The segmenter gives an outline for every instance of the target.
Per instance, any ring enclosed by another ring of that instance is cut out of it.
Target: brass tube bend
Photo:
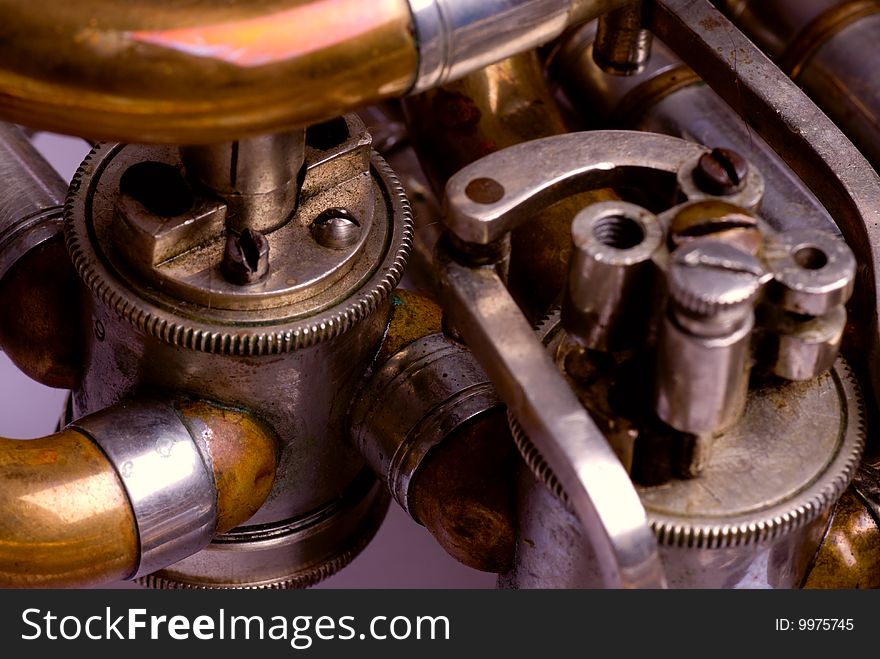
[[[126,2],[83,0],[51,3],[51,8],[26,0],[0,0],[0,113],[7,120],[39,128],[104,140],[131,142],[211,143],[304,125],[342,114],[350,108],[406,92],[413,83],[418,60],[407,0],[255,0],[236,2],[225,0],[130,0]]]
[[[194,144],[219,142],[313,124],[383,99],[430,88],[555,38],[572,22],[585,21],[633,0],[179,0],[74,0],[47,4],[25,0],[0,0],[0,114],[5,120],[53,131],[112,141]]]
[[[210,540],[212,533],[223,532],[247,520],[260,507],[271,489],[276,465],[276,442],[272,432],[248,414],[202,402],[170,404],[152,402],[137,407],[125,402],[81,420],[58,433],[36,440],[0,439],[0,587],[87,587],[136,576],[145,568],[148,552],[151,561],[173,561],[181,559],[181,548],[146,544],[155,534],[156,521],[138,517],[137,492],[130,483],[144,463],[116,464],[105,448],[130,441],[134,411],[148,409],[156,415],[158,432],[138,432],[138,438],[155,447],[157,456],[166,453],[173,459],[176,448],[169,450],[167,429],[176,419],[190,436],[207,474],[213,495],[207,527],[199,537],[205,542],[188,545],[184,551],[194,553]],[[115,426],[119,432],[96,437],[94,430]],[[168,494],[174,498],[173,482],[165,479]],[[167,516],[182,515],[172,506]],[[156,474],[146,474],[156,482],[163,480]]]

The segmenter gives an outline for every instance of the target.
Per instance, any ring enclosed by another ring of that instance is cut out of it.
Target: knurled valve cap
[[[766,278],[766,272],[760,261],[753,255],[729,243],[706,239],[680,247],[671,254],[667,278],[669,294],[677,309],[695,317],[710,318],[751,307]]]

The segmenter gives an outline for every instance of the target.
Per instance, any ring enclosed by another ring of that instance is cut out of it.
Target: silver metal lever
[[[506,402],[559,480],[584,528],[593,542],[604,583],[610,587],[664,587],[665,581],[655,540],[642,505],[627,473],[606,440],[560,374],[493,267],[459,263],[448,246],[440,254],[441,296],[453,327],[462,334]],[[667,178],[672,192],[683,173],[707,148],[668,136],[620,131],[599,131],[546,138],[497,152],[460,171],[447,184],[448,225],[461,241],[484,244],[497,241],[543,206],[580,190],[630,182],[635,173],[642,181],[646,173]],[[537,156],[546,166],[537,171],[522,165]]]

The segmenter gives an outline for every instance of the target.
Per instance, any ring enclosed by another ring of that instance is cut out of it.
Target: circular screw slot
[[[492,204],[501,200],[505,194],[505,189],[500,183],[493,179],[489,178],[478,178],[471,181],[466,187],[465,192],[468,198],[477,203],[484,204]]]
[[[813,246],[799,247],[794,253],[793,256],[794,261],[801,267],[808,270],[819,270],[827,266],[828,260],[826,253],[822,250]]]
[[[148,212],[161,217],[172,217],[180,215],[190,210],[196,200],[189,185],[177,167],[164,163],[152,161],[146,161],[131,166],[123,174],[120,180],[120,192],[133,198],[145,207]]]
[[[619,214],[600,218],[593,226],[593,234],[596,239],[605,246],[621,250],[631,249],[641,244],[645,237],[645,233],[641,224],[634,219]]]
[[[744,187],[749,171],[749,164],[740,154],[728,149],[716,148],[701,157],[694,172],[694,179],[700,189],[709,194],[727,196],[739,191]]]

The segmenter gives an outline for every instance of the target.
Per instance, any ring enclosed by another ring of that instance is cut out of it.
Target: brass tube
[[[4,587],[87,587],[129,577],[136,568],[138,560],[138,538],[134,516],[116,471],[101,451],[91,440],[75,430],[66,430],[45,438],[28,441],[0,439],[0,584]]]
[[[0,438],[0,587],[88,587],[131,577],[138,566],[140,552],[137,522],[115,466],[88,436],[71,428],[44,438],[26,441]],[[265,500],[273,483],[276,464],[276,446],[273,433],[249,415],[202,402],[179,403],[176,410],[189,429],[197,428],[210,457],[217,491],[217,533],[225,532],[249,519]],[[124,426],[124,407],[120,407],[120,420]]]
[[[190,423],[196,420],[201,422],[206,429],[202,436],[211,458],[217,492],[217,518],[216,533],[225,533],[250,519],[263,504],[273,485],[277,463],[277,446],[273,432],[252,416],[242,412],[220,407],[201,401],[178,403],[177,409],[185,424],[196,434]]]
[[[483,373],[474,373],[474,363],[441,334],[441,310],[435,303],[414,293],[397,290],[386,337],[374,364],[374,374],[352,408],[352,440],[378,475],[414,520],[424,525],[450,555],[472,568],[492,572],[505,572],[512,565],[514,551],[514,481],[516,454],[504,412]]]
[[[461,168],[493,152],[524,141],[566,132],[566,127],[544,80],[540,63],[535,51],[514,56],[470,74],[459,80],[403,100],[408,127],[423,166],[436,192],[442,195],[447,180]]]
[[[122,3],[94,0],[46,4],[20,0],[0,0],[0,111],[5,119],[34,127],[98,139],[131,142],[208,143],[306,125],[409,90],[414,82],[418,58],[408,0],[251,0],[245,3],[222,0],[133,0]]]
[[[15,125],[0,123],[0,211],[0,298],[4,305],[4,312],[0,318],[0,347],[26,375],[46,386],[71,389],[77,386],[82,365],[79,330],[78,278],[68,258],[62,235],[62,205],[68,186],[33,146],[24,132]]]
[[[633,1],[627,0],[365,0],[132,0],[122,3],[100,0],[54,3],[48,12],[44,4],[27,0],[0,0],[0,116],[29,126],[113,141],[198,144],[224,141],[308,125],[384,99],[427,88],[553,39],[570,23],[589,20]]]
[[[516,530],[515,475],[519,466],[517,454],[511,437],[504,407],[499,407],[454,430],[428,456],[424,464],[413,476],[411,511],[413,518],[424,525],[448,554],[469,567],[486,572],[505,573],[512,569],[515,560]]]

